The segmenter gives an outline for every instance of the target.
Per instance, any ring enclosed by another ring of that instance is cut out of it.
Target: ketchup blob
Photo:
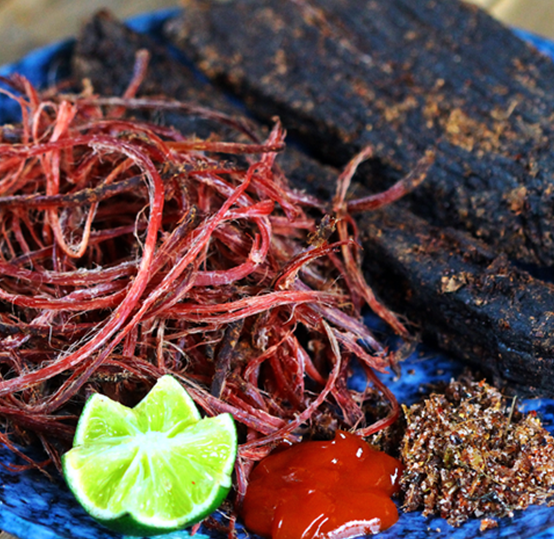
[[[252,472],[242,508],[242,516],[247,529],[262,536],[274,539],[339,539],[377,533],[392,526],[398,519],[397,509],[390,496],[398,491],[402,465],[398,460],[372,448],[360,438],[350,433],[338,431],[333,441],[316,441],[304,442],[268,456],[259,463]]]

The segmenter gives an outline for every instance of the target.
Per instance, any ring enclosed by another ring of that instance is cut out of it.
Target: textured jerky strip
[[[451,352],[481,368],[530,389],[552,395],[553,389],[546,383],[553,371],[554,343],[548,337],[552,331],[548,305],[554,305],[554,289],[505,263],[504,277],[498,268],[502,265],[489,248],[463,234],[453,231],[441,232],[397,205],[386,211],[362,216],[360,222],[363,232],[366,268],[373,278],[373,284],[394,307],[410,315],[413,321],[421,323],[424,334]],[[222,98],[216,91],[200,83],[187,68],[173,61],[148,38],[133,32],[103,13],[86,25],[77,46],[74,62],[76,78],[90,77],[95,89],[103,94],[126,87],[130,72],[122,68],[119,62],[110,63],[113,57],[125,58],[129,66],[137,49],[156,47],[160,59],[149,67],[149,92],[159,94],[168,91],[164,83],[182,89],[174,97],[194,100],[197,93],[210,103],[210,92],[216,105]],[[279,162],[298,187],[330,199],[333,194],[337,171],[322,165],[289,148],[279,157]],[[364,196],[363,187],[356,185],[358,196]],[[476,285],[481,281],[488,286],[484,290]],[[433,246],[433,250],[420,248],[421,244]]]
[[[100,11],[85,24],[77,40],[72,60],[72,76],[76,81],[89,80],[94,91],[102,95],[122,95],[131,80],[133,66],[137,52],[142,49],[149,50],[151,57],[145,80],[138,93],[141,97],[162,95],[224,112],[244,123],[244,110],[240,109],[236,101],[232,103],[222,92],[199,78],[194,70],[172,56],[167,49],[147,36],[133,31],[115,18],[107,11]],[[336,169],[320,164],[297,151],[288,149],[279,158],[279,162],[287,171],[288,177],[300,188],[330,200],[335,191],[335,183],[338,173]],[[156,121],[175,126],[184,133],[194,134],[201,138],[208,137],[214,132],[229,140],[236,136],[236,131],[223,134],[221,122],[214,123],[168,110],[147,113]],[[262,125],[251,122],[251,129],[260,131],[264,129]]]
[[[167,32],[178,46],[194,57],[199,67],[213,80],[231,87],[259,117],[266,119],[278,113],[289,130],[293,130],[324,160],[341,165],[360,148],[371,143],[380,161],[373,164],[392,179],[407,172],[428,147],[437,150],[436,163],[428,180],[412,197],[413,209],[433,222],[468,230],[511,258],[528,263],[550,266],[554,264],[554,192],[551,181],[554,163],[550,146],[554,108],[554,68],[551,62],[483,12],[459,1],[409,0],[342,1],[338,0],[231,0],[224,2],[187,0],[183,16],[167,25]]]
[[[481,242],[460,231],[432,227],[424,220],[396,207],[390,207],[383,210],[366,214],[359,220],[363,244],[368,254],[364,260],[364,268],[373,278],[370,284],[387,299],[388,305],[403,312],[420,325],[422,332],[439,346],[499,380],[504,379],[524,393],[553,395],[551,381],[554,376],[554,312],[551,311],[554,299],[554,286],[536,279],[508,262],[504,256],[499,257]]]
[[[122,96],[131,81],[137,51],[143,48],[150,52],[150,58],[145,79],[140,87],[140,95],[156,96],[162,94],[183,101],[192,100],[195,104],[230,114],[237,114],[237,110],[222,93],[215,92],[208,84],[202,84],[194,74],[168,53],[167,49],[147,36],[134,32],[117,20],[107,11],[101,11],[85,24],[76,45],[72,60],[72,71],[79,80],[87,79],[92,82],[93,90],[104,95],[115,96]],[[222,122],[216,122],[166,109],[166,111],[142,112],[154,121],[171,125],[179,121],[179,129],[186,133],[194,133],[200,138],[207,138],[214,130],[226,140],[232,135],[236,137],[236,130],[222,131]]]

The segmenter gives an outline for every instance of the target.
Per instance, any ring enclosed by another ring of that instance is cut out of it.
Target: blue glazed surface
[[[95,523],[76,502],[60,477],[48,478],[39,472],[13,473],[0,466],[0,528],[22,539],[124,539],[122,535],[110,532]],[[424,519],[420,513],[402,514],[397,525],[379,535],[380,539],[407,538],[414,539],[467,539],[482,537],[487,539],[514,538],[554,539],[554,508],[533,507],[516,515],[511,519],[502,519],[496,529],[480,533],[478,520],[468,522],[459,528],[452,528],[443,519]],[[463,369],[457,362],[421,349],[401,365],[402,375],[398,378],[390,374],[383,377],[400,402],[409,404],[419,400],[424,385],[456,377]],[[69,40],[50,45],[34,52],[16,63],[0,68],[0,77],[18,72],[27,76],[35,85],[44,86],[68,72],[73,41]],[[162,22],[177,11],[165,10],[134,18],[128,23],[133,29],[158,37]],[[535,410],[539,412],[547,428],[554,433],[554,400],[537,400],[524,401],[524,411]],[[0,96],[0,123],[17,121],[17,108],[4,96]],[[519,35],[532,43],[543,52],[554,58],[554,44],[518,30]],[[0,464],[20,464],[10,451],[0,446]],[[194,537],[200,539],[221,539],[225,537],[201,529]],[[169,539],[185,539],[191,536],[184,531],[163,536]],[[355,374],[350,383],[354,386],[365,382]],[[250,537],[238,526],[238,537]]]

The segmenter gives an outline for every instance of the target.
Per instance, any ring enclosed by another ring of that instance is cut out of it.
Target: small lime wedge
[[[228,414],[202,419],[193,401],[176,379],[167,375],[160,378],[145,398],[132,409],[99,394],[93,395],[87,402],[78,423],[73,448],[62,456],[62,462],[65,479],[77,499],[90,515],[111,529],[130,535],[156,535],[183,528],[201,520],[219,506],[229,491],[237,448],[236,428],[232,416]]]

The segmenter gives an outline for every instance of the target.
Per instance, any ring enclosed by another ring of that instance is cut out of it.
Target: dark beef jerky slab
[[[554,286],[533,278],[526,272],[515,267],[503,256],[498,257],[483,242],[474,239],[466,233],[452,229],[438,229],[411,213],[390,207],[365,215],[360,221],[363,245],[367,252],[364,260],[364,269],[371,275],[374,288],[386,298],[389,306],[400,310],[420,325],[423,335],[440,347],[467,361],[493,377],[496,383],[504,379],[524,394],[553,394],[552,383],[554,376],[554,314],[553,310]]]
[[[264,126],[246,118],[240,104],[211,85],[191,66],[187,64],[187,59],[173,56],[168,49],[147,36],[131,30],[107,11],[100,11],[84,25],[76,43],[72,61],[72,74],[76,81],[88,80],[96,93],[108,96],[122,96],[131,80],[137,52],[143,48],[151,54],[145,79],[139,90],[139,96],[164,96],[225,113],[250,127],[257,135],[268,131]],[[339,174],[337,170],[306,158],[299,151],[287,150],[280,158],[280,163],[286,167],[290,179],[302,189],[308,190],[324,199],[330,199],[334,192],[334,182]],[[214,135],[225,140],[241,138],[236,130],[228,129],[220,123],[206,120],[197,116],[164,110],[146,114],[148,119],[176,127],[184,133],[204,139]]]
[[[92,84],[94,91],[111,96],[122,96],[131,81],[137,52],[141,49],[147,49],[150,54],[149,64],[146,76],[140,88],[140,94],[154,97],[163,95],[228,114],[232,116],[237,114],[237,110],[222,93],[216,92],[208,85],[199,81],[199,75],[191,69],[185,68],[182,63],[168,53],[167,48],[145,35],[134,32],[112,16],[108,11],[101,11],[85,24],[76,44],[72,60],[72,69],[74,76],[79,80],[88,79]],[[149,112],[136,110],[137,115],[146,116],[153,121],[169,124],[179,124],[179,128],[184,132],[196,135],[201,138],[207,138],[214,132],[223,137],[236,136],[236,131],[231,129],[227,130],[222,124],[196,115],[190,115],[168,110]]]
[[[425,337],[452,353],[494,376],[514,383],[525,391],[552,395],[554,390],[548,382],[554,373],[554,343],[552,339],[554,318],[548,306],[554,305],[554,289],[516,269],[503,258],[497,258],[487,246],[461,232],[434,228],[396,203],[384,210],[360,217],[365,255],[365,268],[375,288],[389,305],[408,315]],[[155,61],[149,67],[147,84],[141,92],[148,94],[165,94],[182,99],[196,100],[238,113],[218,91],[195,78],[194,73],[170,57],[168,53],[144,36],[135,33],[105,14],[100,14],[85,26],[77,44],[74,60],[74,76],[78,79],[89,78],[96,90],[103,94],[122,93],[129,81],[132,62],[137,50],[143,48],[150,50]],[[332,198],[337,170],[320,164],[289,147],[279,161],[296,186],[325,198]],[[368,193],[363,185],[355,183],[356,194],[362,196]],[[181,127],[193,133],[198,126],[188,123]],[[180,122],[180,118],[176,115],[163,120]]]
[[[437,149],[437,161],[426,183],[412,195],[412,209],[433,222],[467,230],[515,260],[551,267],[554,263],[554,189],[552,183],[554,163],[551,147],[554,106],[554,70],[553,63],[480,10],[456,0],[266,0],[229,0],[222,2],[187,0],[183,16],[167,25],[167,33],[179,47],[195,57],[199,67],[213,80],[230,86],[261,119],[277,114],[321,158],[340,165],[363,145],[372,144],[379,159],[376,166],[392,180],[410,169],[427,148]]]

